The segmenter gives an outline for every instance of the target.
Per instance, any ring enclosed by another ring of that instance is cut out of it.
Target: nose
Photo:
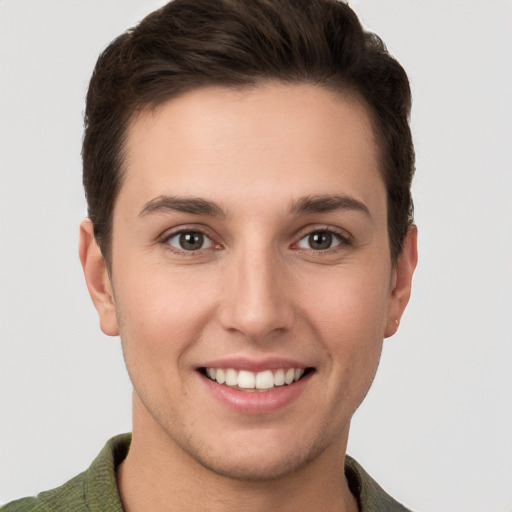
[[[220,307],[219,318],[223,328],[229,331],[241,333],[245,338],[257,342],[273,339],[276,335],[284,333],[290,329],[294,320],[294,309],[292,299],[293,295],[285,262],[270,248],[265,251],[248,249],[239,251],[227,262],[222,294],[223,298]]]

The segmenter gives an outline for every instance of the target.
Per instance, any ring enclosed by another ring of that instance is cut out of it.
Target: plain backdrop
[[[414,281],[413,297],[397,335],[386,340],[381,365],[372,389],[354,419],[349,450],[388,492],[416,511],[449,512],[512,511],[512,20],[511,0],[360,0],[351,2],[365,26],[379,33],[409,73],[414,96],[412,123],[417,151],[417,173],[414,188],[421,260]],[[0,502],[54,487],[85,469],[110,436],[131,429],[131,387],[124,368],[119,340],[102,335],[84,283],[77,255],[78,223],[86,213],[81,184],[80,150],[84,99],[88,79],[100,50],[113,38],[163,2],[143,0],[0,0]]]

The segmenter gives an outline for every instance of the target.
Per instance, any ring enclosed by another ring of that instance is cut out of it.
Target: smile
[[[213,368],[209,367],[203,369],[206,376],[213,381],[232,388],[247,391],[262,392],[269,391],[278,387],[292,384],[300,380],[311,368],[306,369],[302,368],[287,368],[254,372],[246,370],[236,370],[232,368]]]

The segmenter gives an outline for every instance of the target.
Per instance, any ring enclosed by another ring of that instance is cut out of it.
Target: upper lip
[[[218,359],[206,362],[198,366],[198,368],[216,368],[242,370],[246,370],[256,372],[267,370],[271,370],[295,368],[295,369],[300,368],[305,369],[312,366],[296,360],[284,358],[277,358],[253,359],[245,357],[231,357],[229,358]]]

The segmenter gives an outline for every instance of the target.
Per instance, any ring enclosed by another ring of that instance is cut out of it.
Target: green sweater
[[[55,489],[40,493],[37,497],[28,497],[11,502],[0,508],[0,512],[124,512],[116,485],[116,469],[127,455],[131,440],[131,434],[123,434],[110,439],[88,469],[61,486]],[[360,512],[410,512],[387,494],[364,470],[355,460],[347,456],[345,471],[351,490],[357,498]]]

